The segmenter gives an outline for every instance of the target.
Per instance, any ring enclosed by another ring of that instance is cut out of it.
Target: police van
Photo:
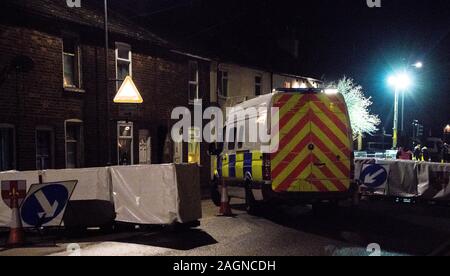
[[[245,197],[247,211],[252,212],[263,202],[282,202],[298,204],[328,204],[351,198],[357,191],[357,185],[352,183],[354,162],[352,132],[348,110],[343,96],[334,90],[312,89],[278,89],[274,93],[263,95],[235,106],[227,115],[224,132],[225,142],[220,144],[211,144],[209,152],[216,157],[214,163],[214,177],[212,183],[212,198],[215,204],[220,204],[220,188],[223,183],[227,185],[230,197]],[[247,142],[249,134],[261,128],[266,129],[269,141]],[[270,151],[261,150],[267,147],[270,143]]]

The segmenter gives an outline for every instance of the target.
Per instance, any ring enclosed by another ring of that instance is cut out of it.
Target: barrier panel
[[[70,169],[60,170],[51,170],[43,171],[42,176],[43,182],[51,182],[62,181],[79,180],[71,200],[66,210],[66,214],[64,220],[65,227],[94,227],[105,226],[114,221],[115,213],[112,195],[112,189],[109,168],[103,167],[99,168]]]
[[[202,214],[201,207],[200,179],[198,165],[178,165],[169,164],[165,165],[132,166],[57,170],[42,171],[42,179],[44,183],[77,180],[78,184],[67,208],[63,224],[67,227],[102,227],[116,221],[140,224],[171,224],[175,222],[184,223],[193,222],[201,218]],[[0,181],[26,181],[26,190],[28,191],[31,185],[39,183],[39,176],[38,171],[22,172],[0,172]],[[11,209],[0,199],[0,227],[9,227],[11,219]]]
[[[27,192],[32,184],[39,183],[39,176],[37,171],[28,171],[22,172],[12,171],[10,172],[6,172],[0,173],[0,182],[7,181],[26,181],[26,186]],[[9,227],[11,220],[12,213],[10,208],[6,205],[4,201],[0,199],[0,227]]]
[[[114,200],[117,216],[116,221],[139,224],[171,224],[177,222],[182,223],[191,222],[200,219],[202,215],[201,206],[200,181],[198,166],[166,164],[166,165],[124,166],[111,168],[111,174],[114,193]]]
[[[418,184],[416,168],[417,164],[413,161],[399,161],[381,160],[376,162],[379,164],[389,165],[390,171],[388,181],[387,195],[391,196],[408,198],[418,196]]]
[[[450,201],[450,164],[444,164],[424,162],[419,162],[403,160],[360,159],[355,159],[355,178],[360,184],[363,191],[368,191],[372,194],[407,198],[420,198],[426,200]],[[371,187],[367,188],[364,178],[369,177],[369,181],[381,175],[375,171],[364,172],[370,164],[374,164],[385,167],[388,172],[387,186],[384,192],[379,192],[382,190]]]
[[[417,167],[418,179],[418,193],[420,197],[431,200],[439,200],[450,201],[450,164],[426,163],[419,163]]]

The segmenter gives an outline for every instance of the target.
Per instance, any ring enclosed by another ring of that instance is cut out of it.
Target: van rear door
[[[313,161],[311,180],[312,187],[319,192],[344,192],[348,190],[350,186],[351,171],[352,141],[351,127],[347,109],[343,96],[339,94],[334,95],[320,94],[313,94],[310,101],[311,115],[311,123],[312,157]]]
[[[311,114],[309,103],[311,94],[289,93],[281,93],[274,96],[273,103],[273,107],[279,108],[279,120],[278,125],[279,133],[279,147],[276,153],[271,154],[271,163],[272,189],[276,192],[311,192],[312,190],[310,179],[312,172],[313,159],[312,152],[308,147],[311,143]],[[272,133],[272,137],[276,137],[277,133]]]

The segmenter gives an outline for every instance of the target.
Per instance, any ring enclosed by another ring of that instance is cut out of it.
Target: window
[[[53,129],[45,127],[36,129],[36,169],[41,170],[54,169],[54,133]]]
[[[219,96],[226,97],[228,97],[229,92],[228,94],[229,73],[225,71],[219,71],[219,79],[218,77],[219,83]]]
[[[152,155],[151,148],[151,138],[148,130],[139,130],[139,164],[151,164],[151,153]]]
[[[258,96],[262,95],[262,77],[260,76],[256,76],[255,79],[255,95]]]
[[[116,43],[116,49],[115,53],[116,57],[116,72],[117,90],[120,88],[123,82],[127,76],[132,76],[132,57],[131,46],[126,44],[120,43]]]
[[[199,94],[199,72],[198,63],[194,61],[190,61],[192,62],[189,62],[189,99],[191,103],[201,98]]]
[[[84,162],[83,131],[83,125],[82,121],[78,120],[69,120],[65,122],[65,129],[66,161],[66,168],[80,168],[84,166]]]
[[[71,37],[64,37],[63,40],[63,82],[64,88],[81,88],[81,72],[80,51],[78,41],[78,39]]]
[[[134,165],[133,156],[134,158],[133,149],[133,123],[119,122],[117,130],[118,130],[118,165]]]
[[[189,131],[189,138],[188,161],[189,164],[196,164],[201,165],[201,161],[200,140],[200,129],[196,128],[190,128]]]
[[[183,162],[183,143],[181,142],[177,142],[175,143],[174,144],[174,161],[172,161],[176,164],[182,164]]]
[[[11,125],[0,125],[0,171],[6,171],[15,169],[15,128]]]

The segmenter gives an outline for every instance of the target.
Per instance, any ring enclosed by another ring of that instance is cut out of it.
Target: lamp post
[[[107,151],[108,161],[107,165],[110,166],[112,165],[112,151],[111,147],[112,147],[111,141],[110,110],[110,106],[109,83],[109,73],[108,75],[109,68],[108,59],[109,59],[108,55],[109,47],[109,37],[108,14],[108,1],[104,0],[104,19],[105,41],[105,80],[106,102],[106,112],[107,134]]]
[[[399,101],[400,93],[402,93],[402,109],[401,122],[400,129],[403,136],[404,130],[404,126],[405,104],[405,93],[412,83],[412,81],[408,70],[404,70],[403,72],[389,77],[388,82],[390,86],[394,87],[395,91],[394,116],[393,139],[393,149],[397,149],[398,145],[399,127]],[[417,69],[423,68],[423,62],[416,62],[408,67],[414,67]]]
[[[401,128],[401,133],[403,136],[404,132],[404,124],[405,106],[405,93],[402,93],[402,105]],[[419,70],[423,68],[423,63],[419,61],[415,63],[410,65],[410,67],[414,67],[415,69]]]
[[[400,74],[389,77],[388,81],[389,85],[394,87],[395,91],[394,114],[393,140],[393,149],[397,149],[398,143],[399,118],[399,94],[400,92],[404,92],[411,84],[411,80],[408,74],[407,73],[404,73]]]

